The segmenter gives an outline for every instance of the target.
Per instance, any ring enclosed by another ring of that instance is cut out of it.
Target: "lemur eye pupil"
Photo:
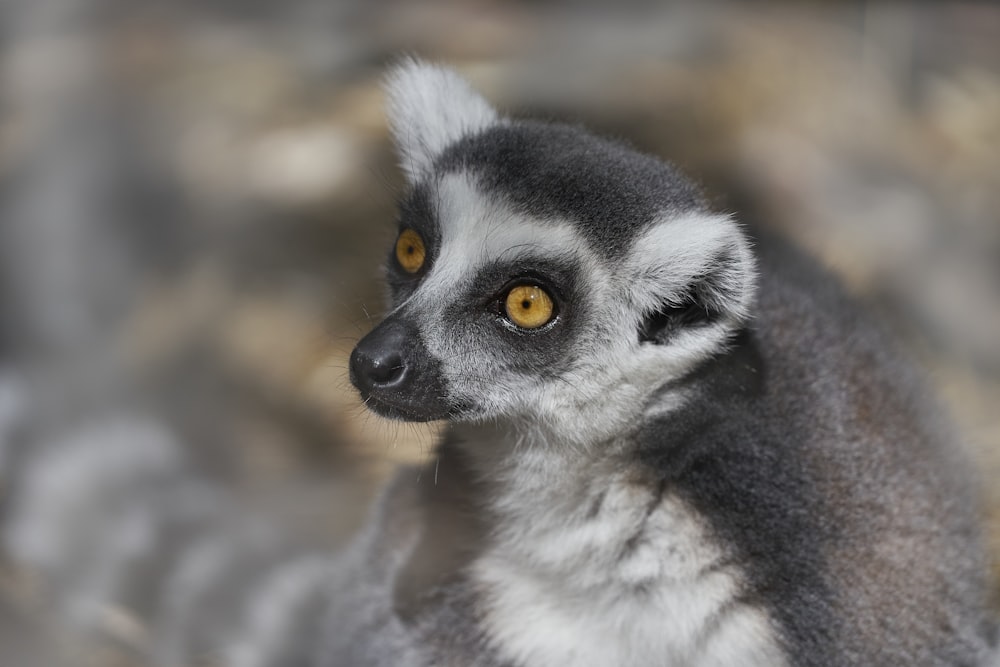
[[[409,273],[415,273],[423,267],[426,253],[424,243],[420,235],[415,231],[411,229],[404,229],[400,234],[397,240],[395,249],[396,259],[403,270]]]
[[[507,319],[517,326],[526,329],[536,329],[552,321],[555,315],[555,306],[549,294],[539,286],[525,284],[513,287],[507,294],[504,305]]]

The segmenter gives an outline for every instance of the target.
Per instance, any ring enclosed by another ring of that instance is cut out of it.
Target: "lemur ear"
[[[409,181],[413,183],[429,172],[434,160],[447,146],[468,134],[484,129],[498,121],[498,116],[494,109],[452,70],[408,58],[389,74],[386,84],[388,121],[400,155],[402,167]]]
[[[633,294],[643,315],[639,325],[639,341],[665,345],[681,333],[697,327],[735,328],[749,318],[756,286],[755,264],[749,241],[738,225],[728,217],[714,214],[692,214],[657,224],[637,242],[629,260],[635,268],[636,281]]]

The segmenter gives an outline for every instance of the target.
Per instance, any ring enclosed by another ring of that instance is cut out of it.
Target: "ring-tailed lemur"
[[[914,375],[829,276],[789,246],[763,235],[752,243],[734,219],[710,211],[696,189],[665,163],[572,126],[502,118],[453,72],[411,60],[395,70],[388,85],[390,119],[410,188],[402,203],[398,238],[387,262],[392,310],[350,356],[351,377],[369,408],[390,418],[451,421],[430,470],[403,476],[385,498],[366,552],[358,547],[370,579],[331,620],[327,664],[533,666],[984,665],[997,638],[969,474],[916,385]]]
[[[28,592],[57,622],[95,634],[135,664],[175,667],[208,664],[230,667],[532,667],[536,666],[983,665],[997,640],[969,475],[906,367],[827,275],[791,247],[763,235],[752,247],[738,224],[707,209],[698,192],[667,165],[574,127],[503,119],[451,72],[411,61],[396,69],[390,81],[390,114],[410,185],[388,271],[394,309],[351,355],[353,378],[371,408],[394,418],[451,420],[435,461],[423,470],[403,469],[385,492],[361,535],[345,551],[333,552],[323,538],[298,529],[286,502],[263,511],[198,463],[204,452],[174,432],[167,417],[128,410],[70,428],[44,414],[45,388],[0,372],[0,653],[22,665],[74,664],[103,655],[60,641],[53,655],[23,655],[17,605],[7,604],[8,565],[33,573]]]

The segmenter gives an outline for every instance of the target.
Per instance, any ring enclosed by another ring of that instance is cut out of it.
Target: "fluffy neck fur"
[[[480,502],[482,549],[467,560],[466,575],[483,595],[484,605],[480,612],[490,645],[504,658],[523,665],[574,664],[588,667],[608,664],[783,665],[766,613],[736,601],[744,574],[704,521],[658,476],[638,462],[638,439],[629,434],[582,448],[542,439],[541,431],[517,432],[510,425],[454,427],[439,454],[468,460],[468,480]]]
[[[558,438],[542,426],[527,426],[522,423],[502,422],[476,425],[462,424],[453,426],[438,455],[443,457],[459,455],[467,465],[494,548],[516,563],[553,574],[568,573],[583,588],[597,583],[607,574],[627,542],[643,530],[643,522],[665,491],[659,481],[639,464],[634,436],[629,431],[610,439],[583,444]],[[674,397],[659,402],[669,404]]]

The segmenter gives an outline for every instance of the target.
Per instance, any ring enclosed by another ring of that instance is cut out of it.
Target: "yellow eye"
[[[396,242],[395,251],[397,261],[404,270],[409,273],[415,273],[420,270],[424,263],[425,257],[425,248],[423,240],[417,232],[411,229],[404,229],[400,234]]]
[[[506,313],[511,322],[520,327],[527,329],[536,329],[550,322],[554,315],[554,305],[550,296],[541,287],[528,285],[521,285],[515,287],[508,292],[505,302]]]

